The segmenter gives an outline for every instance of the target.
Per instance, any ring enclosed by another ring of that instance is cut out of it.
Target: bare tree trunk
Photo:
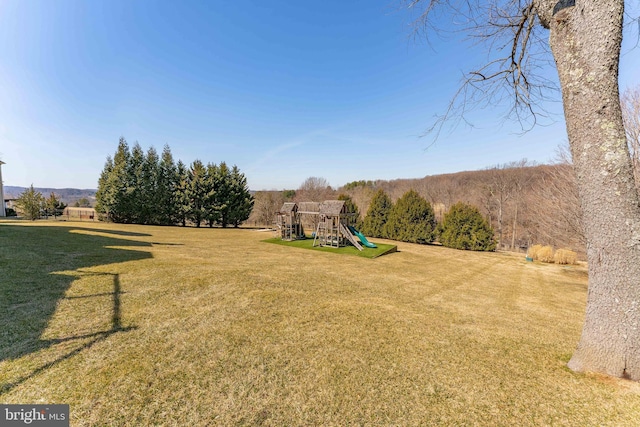
[[[518,204],[516,200],[516,202],[514,215],[513,222],[512,235],[511,246],[512,250],[515,250],[516,232],[517,222],[518,208]]]
[[[561,84],[566,123],[583,212],[589,269],[589,287],[585,323],[577,349],[568,366],[575,371],[593,371],[640,381],[640,206],[622,120],[618,84],[618,67],[622,34],[623,0],[575,1],[576,5],[559,10],[557,0],[537,0],[536,5],[541,22],[551,30],[549,42],[556,62]]]

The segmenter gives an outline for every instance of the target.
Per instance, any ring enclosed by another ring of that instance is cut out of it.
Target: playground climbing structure
[[[364,246],[371,248],[377,247],[369,241],[351,225],[356,223],[357,213],[348,211],[348,205],[342,200],[328,200],[321,203],[315,202],[285,203],[276,215],[276,225],[282,240],[293,240],[305,238],[303,223],[310,224],[315,231],[313,235],[314,239],[313,246],[323,246],[337,248],[352,245],[362,252]]]

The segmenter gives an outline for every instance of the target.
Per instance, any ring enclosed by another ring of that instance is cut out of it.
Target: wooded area
[[[477,207],[492,228],[500,249],[524,251],[532,245],[538,244],[570,249],[576,252],[583,258],[585,254],[585,244],[581,226],[580,207],[572,167],[566,160],[552,165],[532,165],[523,160],[480,170],[430,176],[417,179],[399,179],[395,180],[355,181],[337,189],[329,187],[327,181],[316,177],[308,179],[297,191],[263,191],[255,193],[254,211],[248,221],[248,224],[269,226],[273,220],[273,215],[286,200],[320,200],[335,198],[339,194],[347,194],[356,205],[363,220],[376,191],[383,190],[394,203],[410,190],[414,190],[432,205],[437,222],[442,222],[445,214],[452,206],[459,202]]]

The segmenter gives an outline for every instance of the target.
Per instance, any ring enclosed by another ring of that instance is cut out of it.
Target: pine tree
[[[380,188],[373,197],[366,215],[363,222],[363,233],[372,237],[379,237],[383,238],[387,237],[386,224],[388,220],[393,204],[388,195]]]
[[[230,210],[229,215],[229,223],[237,228],[240,224],[248,219],[252,211],[254,203],[254,199],[249,190],[246,178],[240,171],[238,167],[234,165],[232,168],[230,175],[231,189],[230,193],[231,197],[229,201]]]
[[[45,209],[46,215],[53,215],[55,219],[59,212],[67,206],[59,200],[57,195],[53,192],[51,192],[49,197],[45,201]]]
[[[207,188],[207,170],[204,165],[200,160],[195,160],[191,165],[188,174],[188,178],[187,195],[189,202],[187,214],[188,219],[195,223],[198,228],[200,227],[202,222],[206,217],[206,206],[208,193]]]
[[[392,239],[408,242],[425,244],[433,242],[435,238],[435,232],[436,222],[434,213],[431,205],[414,190],[410,190],[401,197],[391,209],[386,227],[388,237]]]
[[[146,223],[148,213],[145,207],[145,198],[143,192],[143,165],[145,161],[145,157],[144,152],[138,142],[135,142],[131,150],[131,154],[126,168],[127,174],[127,181],[125,201],[126,201],[125,212],[126,222],[131,223],[142,224]]]
[[[45,200],[41,193],[35,190],[32,183],[29,189],[27,189],[22,193],[20,195],[16,201],[16,205],[20,208],[25,218],[33,221],[41,217],[40,213],[44,206]]]
[[[159,165],[160,159],[154,147],[150,147],[144,157],[140,170],[140,180],[138,185],[140,194],[139,219],[138,223],[143,224],[159,224],[158,209],[160,205],[158,190]]]
[[[158,168],[157,183],[156,188],[157,194],[156,198],[157,204],[156,209],[157,223],[161,225],[171,225],[177,223],[176,218],[178,209],[178,195],[177,191],[179,182],[179,178],[169,145],[165,145],[163,150]]]
[[[225,162],[221,162],[217,170],[215,181],[216,197],[216,204],[219,214],[219,224],[225,229],[230,223],[231,216],[230,212],[231,208],[230,204],[231,196],[231,173]]]
[[[205,210],[205,218],[209,227],[213,227],[220,219],[220,210],[218,200],[218,175],[219,171],[218,166],[210,162],[207,166],[207,182]]]
[[[110,155],[108,156],[98,181],[98,186],[96,194],[96,204],[95,209],[98,214],[100,219],[107,220],[112,220],[111,211],[114,203],[113,198],[113,193],[111,177],[114,167],[113,161]]]
[[[104,213],[108,220],[115,222],[128,222],[127,193],[128,180],[127,175],[128,163],[131,156],[128,145],[125,139],[122,136],[119,141],[117,150],[112,160],[108,158],[99,181],[99,186],[97,194],[99,212]]]
[[[176,179],[177,177],[174,201],[174,209],[172,222],[181,224],[184,227],[188,218],[190,205],[189,194],[189,188],[190,182],[189,171],[185,164],[180,160],[179,160],[176,167]]]
[[[445,246],[457,249],[480,251],[493,251],[496,247],[496,242],[494,238],[494,232],[480,212],[476,207],[461,202],[453,205],[445,215],[442,224],[438,227],[439,237],[439,241]]]

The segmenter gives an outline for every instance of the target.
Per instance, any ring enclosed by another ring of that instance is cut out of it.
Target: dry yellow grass
[[[3,272],[0,307],[0,403],[70,403],[73,426],[108,425],[137,426],[327,425],[416,426],[430,425],[527,426],[636,426],[640,415],[639,384],[570,372],[565,366],[579,338],[586,296],[585,267],[526,263],[523,258],[506,254],[465,252],[438,247],[398,243],[399,252],[373,260],[261,243],[270,234],[247,230],[196,229],[42,222],[13,224],[0,222],[0,267]]]
[[[542,248],[543,246],[539,244],[535,244],[535,245],[530,246],[527,252],[528,256],[532,258],[534,260],[538,260],[538,253]]]
[[[535,260],[548,263],[554,263],[554,251],[552,246],[532,245],[529,250],[529,256]]]
[[[566,249],[558,249],[554,255],[554,261],[556,264],[567,265],[573,265],[577,264],[577,253],[573,251]]]

